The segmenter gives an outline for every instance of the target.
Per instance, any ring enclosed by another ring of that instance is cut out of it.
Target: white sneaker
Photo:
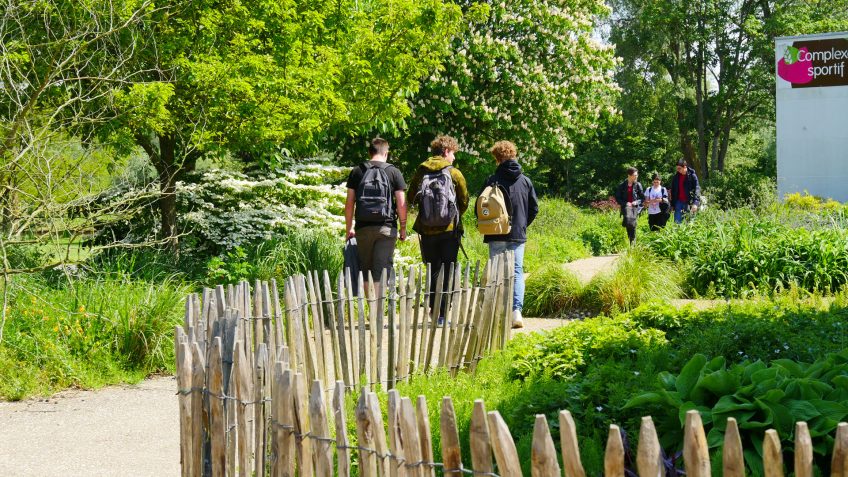
[[[524,327],[522,314],[520,309],[516,309],[518,310],[513,310],[513,314],[512,329],[519,329]]]

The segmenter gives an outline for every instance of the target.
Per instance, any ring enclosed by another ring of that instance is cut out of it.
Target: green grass
[[[563,317],[572,309],[577,308],[580,304],[583,287],[576,275],[567,270],[561,264],[553,264],[534,273],[527,279],[525,287],[525,299],[523,314],[527,316],[538,317]]]
[[[53,287],[38,277],[16,277],[9,290],[10,304],[0,351],[0,398],[15,400],[35,395],[46,395],[68,387],[95,388],[112,383],[137,381],[154,372],[172,372],[174,367],[173,327],[182,322],[182,302],[189,288],[167,279],[152,283],[112,275],[91,277]]]

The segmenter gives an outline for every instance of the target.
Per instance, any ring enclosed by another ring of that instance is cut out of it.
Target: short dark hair
[[[662,180],[659,174],[655,172],[653,175],[652,180],[652,181],[657,180]]]
[[[372,139],[369,145],[368,150],[370,156],[374,156],[379,154],[383,154],[387,153],[389,149],[389,145],[388,141],[380,137],[376,137]]]
[[[635,167],[628,167],[627,170],[627,175],[629,176],[639,172],[638,171]]]
[[[688,164],[686,160],[681,159],[680,161],[679,159],[676,165],[676,166],[681,167],[688,167]]]

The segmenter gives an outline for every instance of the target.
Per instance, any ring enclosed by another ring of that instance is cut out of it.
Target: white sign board
[[[786,194],[807,191],[811,194],[844,202],[848,201],[848,32],[776,38],[775,55],[776,80],[777,154],[778,193],[781,198]]]

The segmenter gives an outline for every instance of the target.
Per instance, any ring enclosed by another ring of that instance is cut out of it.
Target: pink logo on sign
[[[777,70],[779,77],[793,84],[803,84],[811,82],[814,79],[810,71],[810,67],[812,67],[812,60],[807,58],[808,49],[805,47],[797,48],[790,46],[786,48],[782,59],[778,60]]]

